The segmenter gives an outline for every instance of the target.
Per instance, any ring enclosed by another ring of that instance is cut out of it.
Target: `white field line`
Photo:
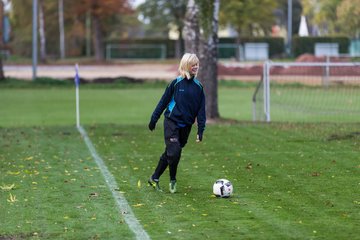
[[[119,192],[119,188],[113,176],[108,169],[104,162],[101,158],[97,153],[92,143],[85,130],[82,126],[78,126],[78,130],[83,138],[93,158],[97,164],[101,172],[104,177],[108,187],[112,193],[113,197],[115,200],[120,211],[124,217],[125,221],[136,237],[136,239],[142,240],[151,239],[147,233],[143,228],[135,216],[132,210],[124,196]]]

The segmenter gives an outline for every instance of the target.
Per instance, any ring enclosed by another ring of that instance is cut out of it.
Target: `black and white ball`
[[[231,196],[233,192],[233,186],[231,182],[229,180],[225,179],[217,179],[213,185],[213,192],[216,197],[227,198]]]

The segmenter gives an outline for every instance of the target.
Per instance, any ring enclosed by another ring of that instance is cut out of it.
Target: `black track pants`
[[[166,147],[164,152],[161,156],[159,160],[158,164],[154,173],[152,176],[153,179],[159,179],[167,167],[169,165],[170,180],[176,180],[177,167],[180,160],[182,149],[186,144],[191,130],[191,126],[180,127],[174,122],[166,118],[165,117],[164,124],[164,138]]]

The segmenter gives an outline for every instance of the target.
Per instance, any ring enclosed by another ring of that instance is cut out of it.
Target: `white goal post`
[[[312,122],[355,122],[360,120],[360,62],[278,62],[266,61],[263,66],[263,73],[259,82],[253,95],[253,121],[289,121]]]

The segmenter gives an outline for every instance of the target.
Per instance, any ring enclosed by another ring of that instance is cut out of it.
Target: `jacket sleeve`
[[[172,98],[174,90],[174,85],[176,81],[172,81],[165,90],[165,91],[159,102],[156,107],[151,117],[151,121],[156,123],[160,117],[163,112],[166,108],[170,102]]]
[[[206,119],[205,102],[205,95],[203,90],[202,94],[202,98],[201,102],[200,109],[197,116],[198,134],[200,133],[202,134],[204,132],[206,123]]]

